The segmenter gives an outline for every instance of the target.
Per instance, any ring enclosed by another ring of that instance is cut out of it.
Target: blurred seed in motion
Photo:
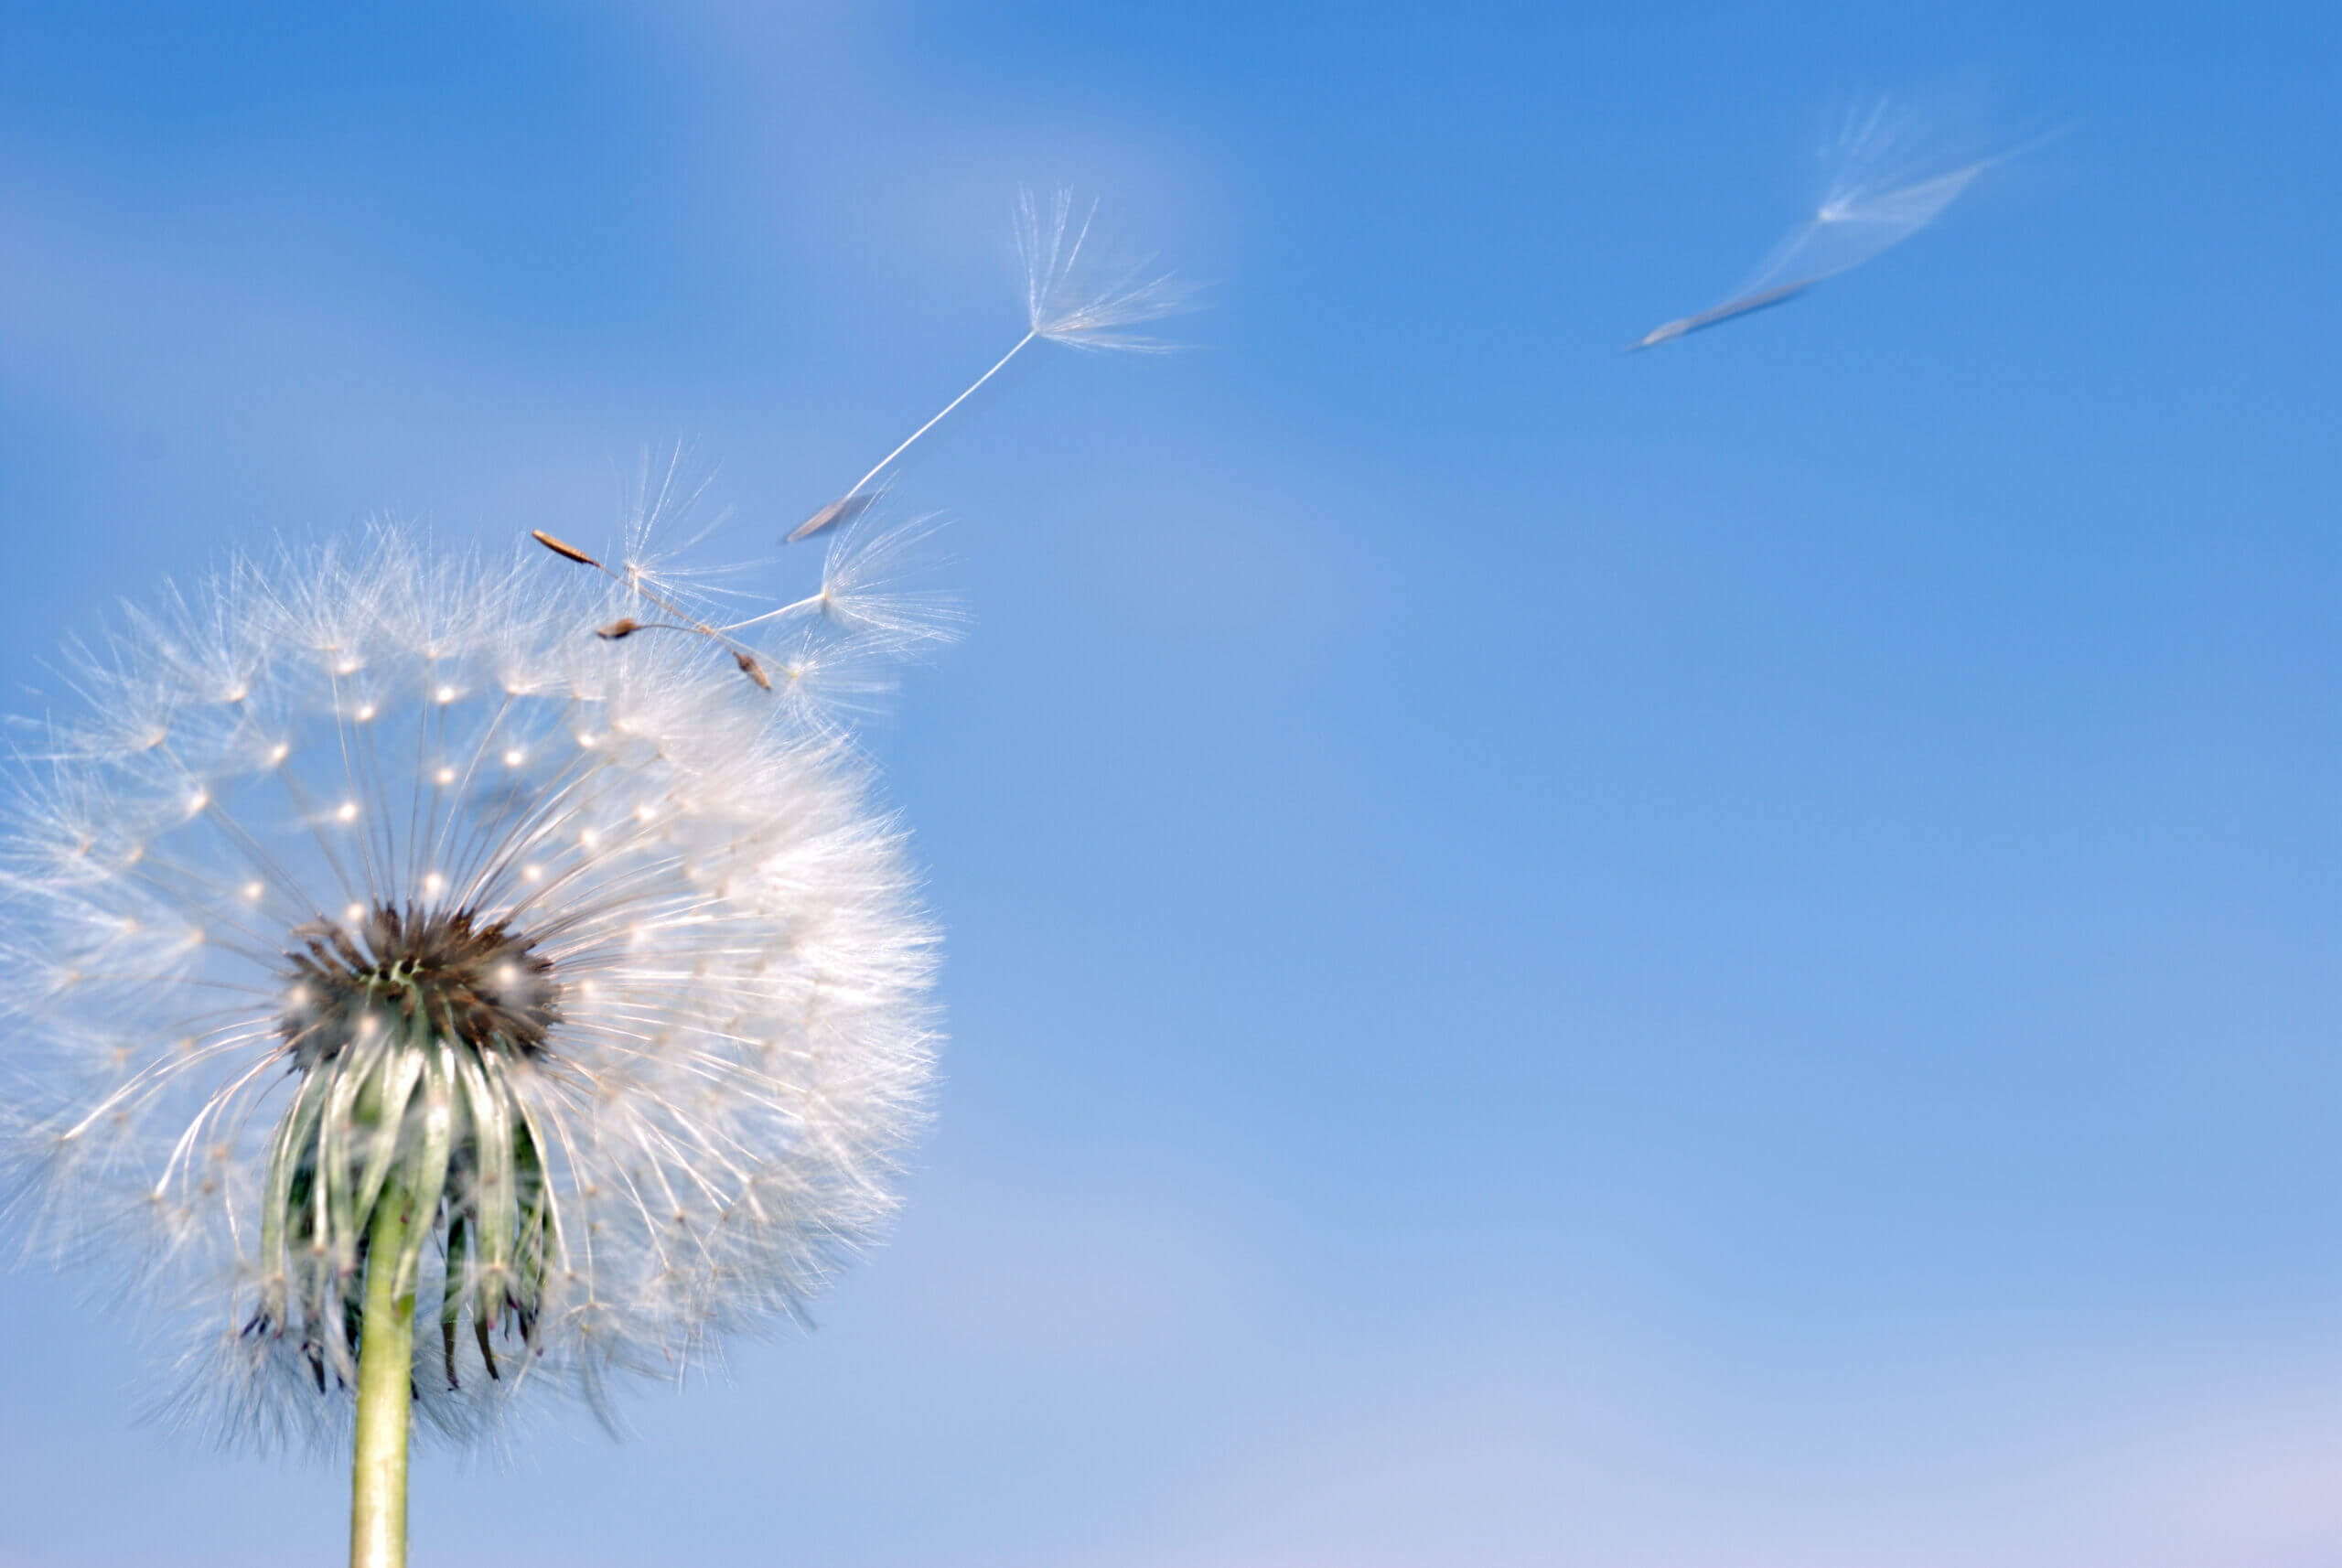
[[[1785,285],[1731,301],[1695,315],[1665,323],[1629,347],[1628,352],[1648,349],[1753,312],[1788,302],[1811,285],[1806,282]]]
[[[865,512],[876,498],[873,491],[848,495],[823,507],[787,536],[787,542],[796,542],[838,524],[849,522]]]
[[[1982,136],[1961,118],[1926,114],[1882,97],[1845,114],[1822,147],[1822,193],[1811,214],[1790,230],[1743,285],[1714,307],[1660,325],[1628,347],[1629,351],[1648,349],[1790,300],[1821,281],[1852,270],[1931,225],[1990,167],[2014,158],[2038,141],[1996,153],[1983,152]]]

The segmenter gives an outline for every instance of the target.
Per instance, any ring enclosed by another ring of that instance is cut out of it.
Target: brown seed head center
[[[332,920],[313,921],[292,933],[301,947],[288,952],[290,983],[279,1030],[303,1068],[334,1056],[369,1027],[381,1027],[386,1014],[410,1025],[419,1020],[442,1039],[465,1043],[478,1052],[532,1058],[544,1055],[547,1034],[559,1018],[559,990],[551,962],[501,920],[484,920],[473,911],[421,910],[378,904],[352,929]]]

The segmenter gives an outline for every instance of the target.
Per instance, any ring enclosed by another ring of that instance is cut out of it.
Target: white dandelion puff
[[[1092,234],[1097,208],[1095,200],[1076,216],[1077,201],[1071,190],[1059,188],[1044,209],[1030,189],[1020,192],[1017,228],[1018,249],[1026,281],[1028,336],[1087,349],[1160,352],[1170,347],[1162,340],[1129,333],[1126,328],[1157,320],[1193,307],[1193,292],[1172,274],[1155,274],[1147,262],[1119,262],[1101,254]]]
[[[823,620],[843,638],[862,640],[876,649],[906,653],[924,644],[954,641],[965,628],[966,613],[958,595],[914,585],[933,563],[934,546],[944,524],[932,514],[888,523],[866,513],[831,538],[818,590],[810,596],[722,628],[734,636],[750,628],[798,618]]]
[[[445,555],[386,530],[358,542],[231,564],[199,594],[167,596],[80,660],[79,701],[18,757],[0,816],[0,953],[16,980],[0,998],[10,1084],[6,1154],[32,1244],[74,1263],[112,1267],[122,1299],[157,1310],[180,1345],[174,1417],[223,1441],[263,1447],[349,1441],[355,1388],[391,1378],[392,1418],[461,1442],[532,1396],[579,1399],[607,1418],[613,1372],[672,1377],[734,1332],[792,1317],[892,1212],[895,1158],[919,1122],[936,1037],[927,999],[934,950],[896,825],[872,805],[866,770],[815,703],[775,700],[732,671],[737,640],[592,637],[636,600],[636,584]]]
[[[1127,330],[1194,307],[1194,292],[1173,274],[1112,259],[1093,233],[1098,203],[1079,208],[1072,191],[1060,188],[1044,203],[1029,189],[1020,191],[1015,227],[1017,248],[1025,276],[1027,330],[994,364],[872,467],[837,499],[822,507],[788,536],[792,542],[860,518],[873,501],[869,488],[879,475],[1037,339],[1085,349],[1161,352],[1170,345]]]
[[[1749,279],[1715,307],[1660,325],[1630,347],[1649,348],[1795,298],[1815,284],[1852,270],[1931,225],[1989,169],[2039,143],[1989,153],[1971,125],[1955,117],[1927,113],[1882,97],[1855,106],[1840,117],[1821,145],[1821,191],[1811,211],[1775,245]]]

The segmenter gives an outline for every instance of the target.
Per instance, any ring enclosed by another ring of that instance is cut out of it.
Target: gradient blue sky
[[[556,1429],[503,1476],[427,1461],[416,1479],[416,1563],[1223,1568],[2326,1565],[2342,1557],[2342,902],[2337,277],[2342,277],[2342,27],[2324,5],[1112,6],[1072,5],[0,7],[0,681],[20,694],[64,636],[227,546],[397,512],[459,538],[608,537],[644,443],[691,440],[756,554],[1001,351],[1021,328],[1005,220],[1019,181],[1092,189],[1125,238],[1218,286],[1169,360],[1030,355],[904,475],[902,504],[949,509],[976,628],[875,733],[950,935],[948,1075],[898,1237],[824,1304],[820,1330],[741,1348],[725,1382],[638,1398],[630,1442]],[[338,1562],[347,1482],[337,1471],[187,1455],[133,1422],[146,1363],[65,1281],[0,1277],[0,1565],[39,1568]],[[1722,296],[1799,215],[1824,112],[1880,90],[1984,105],[2007,135],[2066,129],[1907,244],[1801,300],[1641,357],[1619,345]]]

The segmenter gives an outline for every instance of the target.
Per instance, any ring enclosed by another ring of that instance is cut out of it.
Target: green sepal
[[[496,1091],[480,1064],[467,1053],[459,1058],[459,1069],[475,1134],[471,1209],[478,1230],[478,1265],[475,1272],[475,1316],[483,1333],[498,1326],[514,1262],[514,1172],[512,1128],[504,1098]]]
[[[467,1223],[464,1215],[451,1201],[447,1235],[441,1305],[439,1314],[446,1373],[450,1390],[459,1388],[456,1361],[456,1341],[462,1304],[468,1248]]]
[[[305,1076],[273,1136],[266,1173],[260,1251],[263,1279],[261,1315],[280,1334],[287,1326],[287,1283],[291,1271],[288,1232],[292,1228],[296,1182],[303,1165],[297,1153],[314,1140],[322,1114],[328,1086],[315,1074]],[[300,1180],[301,1197],[306,1199],[310,1183]]]
[[[426,1036],[422,1049],[415,1053],[424,1065],[422,1144],[406,1173],[414,1178],[408,1188],[414,1209],[398,1262],[397,1294],[402,1299],[414,1292],[424,1246],[434,1230],[446,1180],[455,1132],[456,1111],[449,1048]]]
[[[381,1084],[374,1102],[375,1130],[368,1158],[355,1193],[355,1212],[371,1216],[398,1155],[404,1136],[405,1113],[425,1067],[424,1050],[414,1048],[419,1044],[428,1047],[429,1035],[409,1034],[406,1048],[389,1049],[378,1073]],[[362,1111],[365,1103],[361,1098],[356,1109]]]

